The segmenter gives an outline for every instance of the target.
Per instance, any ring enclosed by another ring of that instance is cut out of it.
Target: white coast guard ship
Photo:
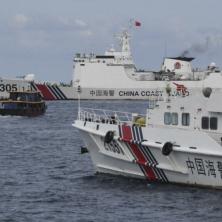
[[[170,182],[175,183],[222,188],[222,107],[221,103],[222,91],[204,87],[203,92],[198,91],[187,97],[175,97],[167,96],[163,101],[159,101],[148,107],[146,117],[138,114],[122,113],[113,111],[97,110],[82,108],[79,110],[78,117],[73,126],[78,128],[88,149],[97,172],[113,174],[146,179],[149,181],[158,181],[166,183]]]
[[[151,96],[161,96],[168,85],[172,88],[172,93],[177,93],[178,86],[192,89],[199,88],[210,82],[212,83],[212,88],[217,87],[221,88],[222,84],[222,78],[217,79],[217,85],[215,85],[215,73],[220,72],[213,62],[205,71],[193,70],[191,66],[191,62],[194,58],[181,57],[165,58],[161,67],[160,71],[156,72],[152,71],[143,71],[137,70],[132,57],[130,47],[130,34],[125,30],[118,37],[120,41],[120,51],[116,51],[113,47],[102,55],[96,55],[92,54],[88,55],[84,55],[76,54],[74,61],[74,72],[73,85],[75,89],[80,92],[81,99],[147,99]],[[74,92],[73,95],[77,96]]]
[[[9,96],[9,92],[14,91],[21,91],[32,90],[31,81],[32,83],[34,79],[34,75],[32,74],[28,74],[20,78],[8,79],[10,78],[4,78],[0,77],[0,99],[8,98]]]
[[[73,92],[74,92],[74,88],[55,84],[44,83],[40,83],[36,81],[35,80],[35,75],[33,74],[28,74],[21,77],[12,79],[8,78],[4,78],[0,77],[0,99],[10,98],[9,97],[9,92],[13,92],[20,91],[18,92],[25,91],[40,91],[42,94],[45,100],[61,100],[74,99]]]
[[[178,95],[182,91],[189,95],[189,92],[185,90],[189,88],[190,90],[202,87],[209,84],[213,88],[221,88],[222,84],[222,77],[220,72],[214,63],[211,63],[205,71],[193,70],[191,63],[194,58],[180,57],[171,57],[165,58],[159,72],[138,70],[134,64],[130,48],[130,34],[125,29],[118,37],[120,44],[120,50],[116,51],[113,47],[102,55],[89,54],[89,55],[77,53],[74,59],[74,73],[72,81],[72,84],[68,85],[44,83],[39,83],[35,81],[30,82],[32,89],[40,90],[45,100],[64,100],[77,99],[79,94],[81,99],[107,99],[111,100],[116,99],[148,99],[152,96],[161,96],[164,92],[166,87],[171,87],[171,95]],[[18,87],[23,87],[21,81],[15,82]],[[2,94],[2,90],[6,89],[4,85],[1,89],[1,84],[0,87],[0,97]]]

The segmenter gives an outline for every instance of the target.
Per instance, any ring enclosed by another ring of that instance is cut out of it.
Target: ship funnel
[[[191,61],[195,58],[187,57],[168,57],[164,59],[164,62],[161,68],[162,71],[167,72],[176,72],[174,73],[180,76],[184,79],[188,78],[192,73]]]

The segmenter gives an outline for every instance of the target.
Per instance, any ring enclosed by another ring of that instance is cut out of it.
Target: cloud
[[[37,30],[38,31],[31,31],[33,32],[27,31],[25,31],[19,34],[17,40],[22,47],[33,49],[45,48],[50,45],[50,37],[45,31],[41,31]]]
[[[51,19],[47,21],[49,22],[46,22],[47,26],[50,26],[54,31],[59,30],[72,32],[82,37],[89,37],[93,35],[93,31],[90,29],[88,24],[84,21],[78,18],[68,17],[60,17],[62,16]]]
[[[30,22],[30,18],[23,14],[16,14],[12,19],[11,23],[14,27],[19,28],[23,28]]]
[[[46,16],[40,17],[32,16],[28,16],[24,14],[17,14],[11,18],[10,23],[11,28],[18,30],[20,29],[31,30],[39,30],[48,32],[51,31],[62,31],[60,30],[66,31],[79,30],[85,34],[86,35],[90,36],[91,34],[89,31],[89,25],[83,20],[79,18],[70,17],[62,16]]]
[[[87,26],[87,25],[84,21],[79,19],[75,19],[75,25],[79,27],[82,27],[83,28]]]
[[[93,35],[93,32],[90,30],[83,30],[85,31],[80,31],[80,35],[84,37],[89,37]]]
[[[51,26],[52,27],[60,29],[72,30],[75,29],[83,30],[88,29],[88,24],[84,21],[80,19],[71,17],[58,16],[60,17],[51,18],[46,19]]]
[[[58,46],[61,41],[63,42],[63,47],[71,38],[77,41],[82,38],[86,40],[93,35],[93,31],[89,27],[89,26],[86,22],[79,18],[63,16],[46,16],[38,17],[34,15],[28,16],[24,14],[16,14],[15,16],[11,17],[10,22],[10,31],[15,38],[15,42],[21,47],[29,49],[35,49],[47,47],[53,48]]]

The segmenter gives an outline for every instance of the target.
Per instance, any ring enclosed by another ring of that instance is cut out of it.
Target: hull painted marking
[[[32,81],[31,86],[31,90],[33,91],[37,91],[38,89],[34,83]]]
[[[134,126],[132,127],[124,125],[123,126],[119,126],[119,135],[121,139],[122,140],[127,143],[127,146],[130,151],[135,158],[145,176],[150,180],[159,180],[164,182],[168,182],[168,180],[163,170],[156,167],[158,164],[157,160],[155,158],[149,148],[149,147],[141,145],[144,139],[143,138],[142,128],[140,127]]]
[[[40,92],[41,90],[41,94],[42,93],[45,100],[56,100],[56,98],[49,90],[46,85],[40,84],[36,84],[36,88],[37,87]]]
[[[57,100],[61,99],[60,98],[60,97],[56,91],[54,90],[53,86],[47,85],[46,86],[51,93],[52,95],[53,93],[53,95],[56,99]]]
[[[60,94],[60,99],[64,99],[67,100],[67,97],[66,96],[58,86],[53,86],[56,91]]]
[[[40,92],[42,93],[45,100],[67,100],[67,97],[66,96],[58,86],[51,85],[45,84],[36,84],[32,83],[32,87],[36,90],[42,91]]]
[[[140,144],[144,141],[142,130],[142,127],[134,126],[133,125],[132,130],[136,136],[135,138],[134,136],[134,141],[136,141],[136,142],[146,158],[148,160],[149,166],[151,166],[155,173],[158,179],[165,182],[168,182],[168,180],[163,170],[156,167],[158,164],[158,163],[150,150],[148,146],[144,146]]]
[[[147,179],[151,181],[155,181],[157,179],[154,172],[152,168],[146,165],[147,161],[143,154],[136,144],[131,143],[132,139],[132,134],[131,127],[126,125],[122,125],[122,128],[123,140],[128,141],[128,144],[132,152],[136,158],[138,164],[140,165],[143,172],[147,178]]]

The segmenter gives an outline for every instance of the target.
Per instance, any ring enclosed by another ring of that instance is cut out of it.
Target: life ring
[[[166,156],[168,156],[173,150],[173,144],[171,142],[167,142],[163,145],[162,150],[162,154]]]
[[[177,69],[181,69],[181,63],[180,62],[176,62],[174,65],[174,68]]]
[[[113,140],[114,136],[114,131],[108,131],[105,136],[104,138],[104,142],[107,143],[109,143]]]
[[[209,98],[212,92],[212,88],[208,87],[205,88],[204,87],[202,91],[204,96],[208,98]]]

